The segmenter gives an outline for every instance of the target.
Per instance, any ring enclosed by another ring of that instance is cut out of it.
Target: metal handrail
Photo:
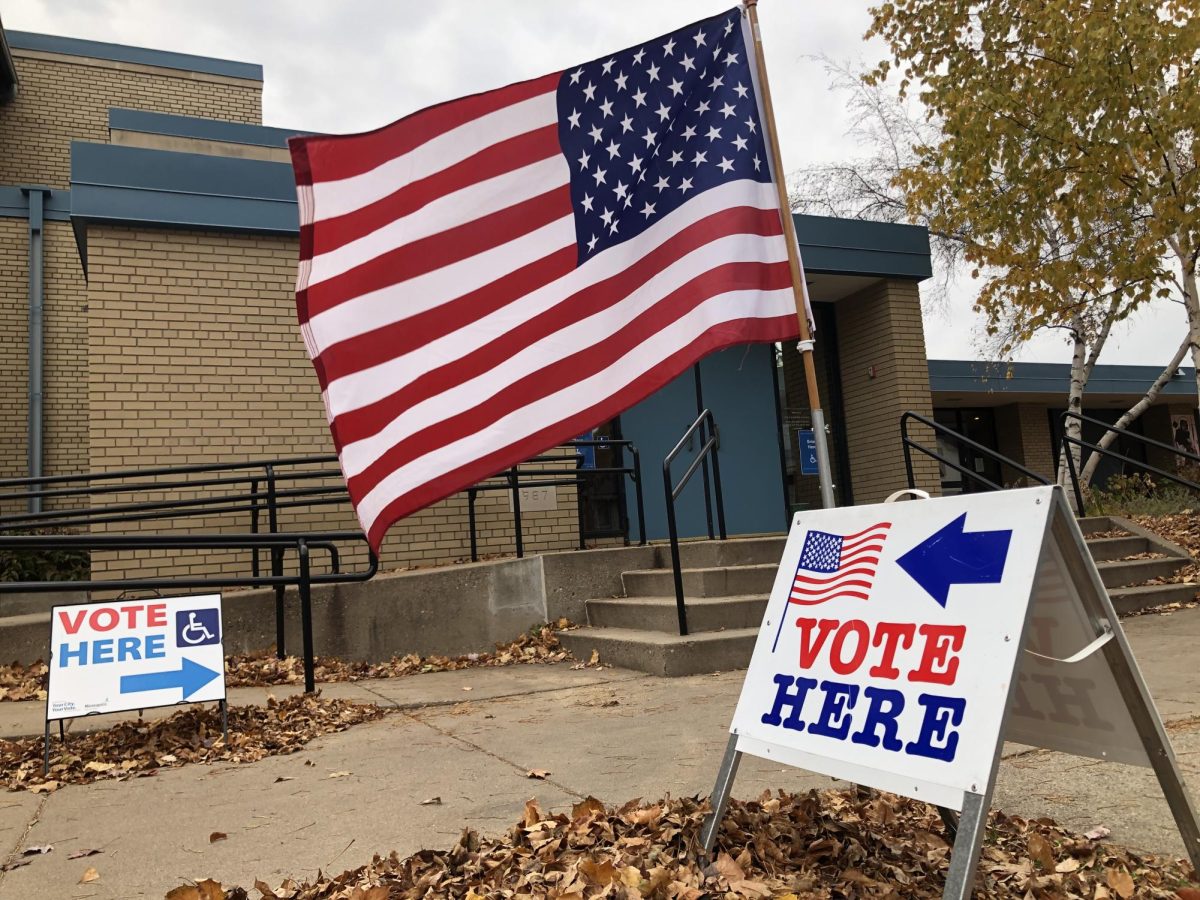
[[[697,470],[703,465],[706,478],[708,471],[708,460],[711,455],[712,481],[715,494],[718,525],[721,541],[727,538],[718,456],[719,435],[712,412],[706,407],[698,416],[663,461],[664,488],[679,632],[682,637],[688,635],[688,629],[681,568],[675,501]],[[694,459],[677,484],[672,485],[671,464],[698,431],[701,445]],[[706,490],[706,507],[708,538],[713,541],[714,536],[709,497]],[[709,437],[705,436],[705,424],[709,426]]]
[[[1108,447],[1102,448],[1098,444],[1069,436],[1067,429],[1067,420],[1074,419],[1082,423],[1096,425],[1123,438],[1139,442],[1193,462],[1200,465],[1200,456],[1148,437],[1134,433],[1086,415],[1068,411],[1061,414],[1061,456],[1065,457],[1073,488],[1077,512],[1082,515],[1085,507],[1083,493],[1076,467],[1074,455],[1068,448],[1074,446],[1112,458],[1167,479],[1175,483],[1193,490],[1200,491],[1199,483],[1145,462],[1133,459]]]
[[[996,484],[982,475],[944,456],[935,449],[931,449],[910,438],[908,431],[908,422],[914,421],[931,429],[937,434],[947,436],[970,448],[978,454],[991,459],[1002,466],[1006,466],[1042,485],[1051,485],[1050,480],[992,449],[987,447],[944,425],[913,411],[907,411],[902,414],[900,422],[902,442],[907,480],[909,489],[916,488],[911,451],[916,450],[953,469],[992,490],[1002,490],[1004,485]]]
[[[192,577],[146,578],[42,582],[0,582],[0,594],[47,591],[137,590],[187,589],[242,586],[251,587],[274,586],[280,594],[288,586],[297,586],[300,600],[305,689],[309,693],[315,690],[315,667],[311,597],[311,589],[314,584],[365,582],[378,572],[378,557],[368,544],[368,567],[359,572],[342,572],[336,562],[338,553],[334,542],[348,540],[367,542],[362,532],[332,532],[217,535],[103,534],[0,535],[0,549],[37,550],[73,549],[98,550],[166,549],[185,550],[238,549],[270,549],[281,565],[272,575],[246,578],[218,576],[214,578]],[[329,550],[335,571],[327,574],[312,574],[310,564],[311,549]],[[282,551],[293,549],[298,553],[298,571],[294,576],[282,572]]]
[[[575,486],[582,489],[586,478],[604,474],[622,474],[630,477],[635,489],[640,545],[647,544],[640,460],[639,452],[632,441],[620,439],[582,439],[568,442],[562,447],[576,449],[587,446],[608,447],[628,448],[632,458],[631,466],[592,468],[582,468],[582,454],[575,453],[576,463],[574,468],[539,468],[523,471],[520,466],[566,461],[569,457],[563,454],[541,454],[492,477],[503,481],[485,480],[467,488],[471,561],[479,560],[476,509],[477,494],[485,491],[502,490],[511,492],[512,501],[515,553],[518,558],[524,558],[524,548],[520,488],[532,487]],[[579,549],[585,549],[582,506],[580,501],[578,527]],[[539,480],[548,476],[550,480]]]

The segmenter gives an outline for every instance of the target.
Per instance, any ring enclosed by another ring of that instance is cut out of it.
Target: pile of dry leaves
[[[294,753],[319,735],[343,731],[354,725],[382,717],[385,711],[373,705],[323,698],[318,695],[298,695],[279,701],[270,697],[266,706],[229,707],[229,745],[224,742],[219,712],[213,707],[194,706],[157,721],[126,721],[100,731],[68,736],[65,745],[56,737],[52,738],[50,776],[43,777],[43,739],[0,740],[0,783],[10,790],[52,791],[66,783],[87,783],[104,779],[122,779],[155,775],[159,768],[179,766],[195,762],[252,762],[268,756]]]
[[[657,898],[695,900],[702,897],[935,898],[942,893],[950,851],[936,811],[926,804],[863,789],[766,795],[751,803],[731,802],[711,864],[697,863],[698,833],[709,807],[696,799],[668,800],[647,807],[636,800],[613,810],[591,797],[575,805],[570,815],[547,816],[530,800],[522,819],[503,837],[488,840],[468,829],[450,851],[425,850],[402,860],[395,854],[354,870],[300,884],[289,880],[276,889],[260,881],[254,885],[265,900],[382,900],[431,896],[473,899],[495,896]],[[1087,898],[1091,900],[1153,898],[1196,900],[1186,893],[1195,874],[1186,866],[1078,837],[1044,819],[1033,821],[996,813],[991,820],[974,896],[997,898]],[[173,890],[168,900],[240,900],[249,896],[244,888],[223,889],[208,881]]]
[[[558,640],[557,632],[577,627],[564,618],[555,622],[537,626],[510,643],[499,644],[494,652],[469,654],[455,657],[406,655],[381,663],[350,662],[330,657],[315,657],[315,680],[320,683],[399,677],[408,675],[480,667],[491,667],[521,664],[562,662],[573,658]],[[279,660],[271,649],[231,656],[226,661],[226,687],[296,684],[303,682],[303,660],[292,655]],[[0,668],[0,700],[46,700],[47,665],[40,661],[26,667],[16,662]],[[593,658],[587,665],[596,666],[599,658]]]
[[[315,660],[315,677],[317,682],[327,682],[399,677],[415,674],[455,670],[477,667],[493,667],[520,664],[563,662],[572,658],[559,641],[556,632],[573,627],[566,618],[556,622],[537,626],[510,643],[499,644],[494,652],[470,654],[456,657],[434,656],[423,657],[412,654],[380,663],[355,662],[318,656]],[[297,657],[276,658],[273,651],[230,656],[226,664],[226,686],[264,686],[297,683],[303,681],[303,661]]]
[[[45,688],[48,667],[42,660],[29,665],[23,665],[17,662],[4,666],[0,666],[0,701],[7,700],[19,701],[28,700],[46,700]]]

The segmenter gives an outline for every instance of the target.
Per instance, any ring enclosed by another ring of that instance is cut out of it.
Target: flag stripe
[[[389,324],[398,323],[476,291],[483,290],[499,276],[539,261],[551,247],[555,251],[565,248],[575,252],[573,218],[568,215],[468,259],[405,280],[345,301],[310,318],[300,309],[302,325],[313,334],[310,353],[317,355],[325,348]]]
[[[516,169],[446,192],[405,216],[393,218],[381,227],[372,225],[369,234],[313,257],[309,281],[309,288],[369,263],[384,255],[434,235],[438,235],[471,225],[481,219],[536,199],[557,188],[566,188],[568,170],[558,154]]]
[[[605,368],[588,370],[587,377],[574,379],[552,394],[538,398],[501,416],[489,413],[488,426],[450,442],[396,468],[380,480],[354,476],[343,455],[343,467],[352,493],[361,497],[358,511],[365,521],[371,521],[390,498],[408,492],[438,472],[466,462],[465,456],[483,453],[494,443],[515,444],[528,421],[560,422],[593,405],[594,399],[611,394],[656,370],[661,361],[686,352],[710,330],[718,337],[732,335],[734,344],[745,330],[741,321],[762,318],[786,318],[787,313],[795,314],[792,294],[789,290],[771,293],[752,291],[718,295],[661,331],[646,336],[641,343]],[[653,377],[651,383],[664,383]]]
[[[817,586],[826,586],[837,581],[846,575],[859,575],[857,574],[869,575],[873,574],[876,569],[872,566],[857,566],[838,573],[825,578],[797,575],[795,579],[795,583],[800,583],[809,584]]]
[[[574,223],[569,216],[485,253],[349,300],[311,318],[316,352],[342,341],[436,308],[485,287],[496,278],[543,258],[547,248],[574,247]],[[641,251],[648,253],[696,223],[730,209],[766,210],[778,223],[777,200],[773,187],[740,181],[712,189],[656,223],[642,235]],[[569,272],[564,279],[524,298],[519,306],[510,310],[513,316],[533,317],[574,292],[626,271],[637,259],[639,254],[627,252],[622,244]],[[751,212],[746,221],[753,223],[759,220]],[[782,236],[774,239],[783,247]]]
[[[361,419],[347,415],[338,417],[343,469],[352,482],[361,474],[367,483],[374,483],[380,470],[391,468],[479,428],[482,422],[522,407],[572,384],[580,373],[605,368],[640,345],[646,336],[670,327],[717,296],[728,296],[748,286],[765,290],[786,290],[790,285],[790,272],[785,265],[733,263],[697,277],[664,296],[646,301],[649,307],[638,314],[620,307],[634,305],[628,299],[600,316],[578,323],[573,353],[570,334],[555,334],[552,339],[564,345],[560,356],[547,366],[545,351],[532,344],[501,365],[492,365],[485,357],[478,365],[477,376],[425,401],[412,403],[403,398],[383,412],[383,430],[373,430],[381,419]],[[350,427],[359,427],[371,435],[360,440]]]
[[[398,282],[448,266],[504,245],[509,237],[528,233],[559,220],[571,211],[568,187],[564,184],[538,196],[443,232],[425,237],[383,253],[350,271],[307,288],[304,292],[306,305],[310,316],[334,307],[348,298],[376,291]]]
[[[467,378],[447,381],[446,367],[473,373],[499,364],[527,345],[526,356],[540,348],[536,342],[553,336],[559,354],[572,350],[572,339],[591,344],[604,337],[593,330],[601,323],[594,319],[576,336],[565,329],[620,303],[618,311],[631,315],[709,268],[710,258],[785,263],[787,254],[781,242],[770,244],[747,240],[746,234],[781,235],[778,216],[773,213],[730,211],[695,224],[616,275],[562,298],[549,291],[537,298],[530,297],[487,316],[480,308],[461,307],[458,315],[471,317],[458,323],[442,308],[437,315],[449,326],[445,334],[415,347],[407,354],[405,346],[392,347],[392,357],[378,366],[347,367],[346,374],[331,384],[326,392],[329,406],[336,416],[347,412],[355,420],[359,411],[374,403],[404,394],[409,400],[421,397],[407,389],[417,381],[447,388]],[[386,351],[386,336],[378,341],[373,335],[341,345],[354,348],[362,344],[379,344],[366,352],[376,355]],[[503,381],[505,372],[497,369],[492,376]],[[737,252],[747,246],[751,252]]]
[[[626,384],[602,386],[606,373],[596,375],[601,383],[583,394],[598,401],[555,419],[542,419],[554,423],[525,436],[527,430],[508,428],[506,434],[520,433],[522,437],[497,447],[476,435],[445,448],[445,453],[424,461],[420,470],[396,472],[357,505],[358,515],[373,546],[378,546],[389,524],[452,494],[507,467],[511,460],[525,459],[566,440],[605,419],[614,405],[623,410],[674,379],[692,360],[719,349],[743,343],[789,339],[797,334],[794,302],[789,289],[782,305],[790,306],[785,312],[767,308],[763,318],[744,318],[710,330]]]
[[[475,290],[449,301],[440,308],[429,309],[334,343],[319,353],[326,365],[338,373],[341,381],[421,349],[443,360],[458,358],[462,346],[437,345],[436,341],[465,342],[474,332],[473,328],[465,334],[456,334],[459,329],[468,329],[476,316],[480,317],[479,326],[485,329],[488,316],[558,280],[574,269],[577,255],[574,246],[563,248],[550,255],[523,266]],[[324,392],[330,386],[322,380],[321,387]]]
[[[408,216],[445,196],[508,173],[524,169],[533,163],[558,156],[560,151],[557,128],[553,123],[533,131],[513,137],[483,149],[470,157],[404,186],[379,200],[348,213],[324,220],[319,230],[312,225],[303,226],[314,231],[313,253],[316,258],[369,235],[402,217]],[[470,195],[460,194],[459,199],[465,203],[471,202]]]
[[[856,599],[867,600],[870,595],[862,591],[847,590],[828,596],[824,596],[813,598],[804,598],[802,599],[794,597],[790,598],[789,602],[799,605],[814,605],[839,597],[848,597]]]
[[[385,196],[398,184],[418,179],[503,140],[557,122],[556,89],[559,77],[557,73],[427,109],[366,134],[301,139],[308,148],[311,172],[305,183],[313,185],[318,197],[328,201],[318,219],[342,214]]]

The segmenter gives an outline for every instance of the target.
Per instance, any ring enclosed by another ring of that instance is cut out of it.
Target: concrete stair
[[[595,650],[605,663],[670,677],[742,668],[748,664],[786,539],[779,537],[681,543],[681,562],[689,635],[680,637],[669,548],[663,546],[656,555],[657,568],[623,572],[624,596],[587,600],[587,626],[560,633],[561,642],[578,658],[588,659]],[[1200,589],[1198,584],[1160,583],[1193,562],[1186,550],[1129,521],[1112,517],[1093,517],[1079,520],[1090,550],[1119,615],[1127,615],[1169,603],[1193,601]]]

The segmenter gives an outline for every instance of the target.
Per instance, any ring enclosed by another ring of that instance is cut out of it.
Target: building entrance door
[[[624,476],[618,473],[597,472],[583,476],[579,497],[582,535],[585,541],[613,537],[629,538],[629,524],[626,506]],[[631,463],[621,447],[600,445],[582,449],[581,469],[621,468]],[[600,440],[606,438],[621,440],[620,421],[619,416],[580,438]]]

